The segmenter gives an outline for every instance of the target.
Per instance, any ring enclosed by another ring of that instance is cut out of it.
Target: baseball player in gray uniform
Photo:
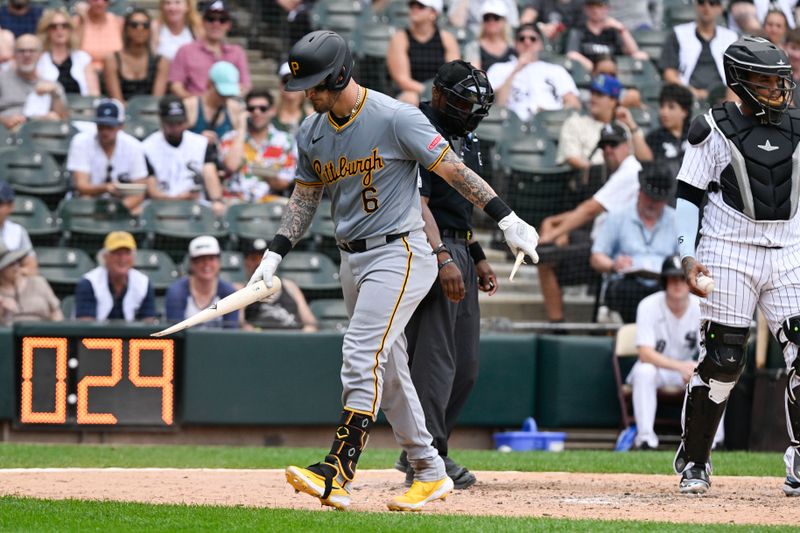
[[[537,231],[515,215],[484,181],[449,150],[449,145],[418,109],[359,86],[352,78],[353,59],[344,38],[331,31],[314,31],[293,45],[288,58],[293,77],[286,85],[286,90],[305,91],[316,112],[304,120],[298,134],[299,161],[295,188],[279,228],[250,283],[263,279],[269,284],[280,261],[305,232],[313,218],[324,189],[331,199],[336,238],[341,252],[340,276],[350,321],[343,343],[343,409],[330,452],[323,461],[307,467],[289,466],[286,470],[287,481],[297,490],[319,498],[322,504],[344,510],[350,503],[350,486],[356,472],[356,465],[379,409],[383,411],[417,476],[409,490],[387,503],[391,510],[417,510],[430,501],[445,497],[454,488],[429,434],[408,367],[404,329],[419,302],[426,296],[437,274],[436,259],[424,234],[418,183],[418,164],[438,174],[470,201],[496,220],[514,254],[521,250],[536,261]]]
[[[795,85],[788,58],[782,50],[763,38],[745,36],[728,47],[723,57],[727,85],[741,98],[741,105],[726,101],[692,122],[688,135],[689,145],[679,174],[676,223],[683,268],[692,292],[701,297],[700,360],[688,384],[683,413],[683,436],[674,461],[675,472],[681,474],[680,491],[684,493],[705,493],[710,487],[710,447],[730,394],[744,368],[748,334],[756,306],[762,310],[773,334],[781,342],[789,375],[785,407],[790,443],[785,455],[786,477],[784,492],[790,496],[800,496],[800,385],[798,349],[800,342],[800,169],[800,110],[788,108]],[[709,198],[703,216],[701,238],[695,251],[700,206],[705,195]],[[716,288],[707,294],[701,275],[713,278]]]

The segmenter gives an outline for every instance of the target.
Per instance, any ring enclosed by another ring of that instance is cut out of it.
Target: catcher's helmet
[[[724,67],[726,78],[726,83],[763,122],[779,124],[792,99],[793,91],[796,85],[792,78],[792,70],[788,57],[784,51],[766,39],[747,35],[742,37],[727,48],[724,55]],[[752,73],[779,77],[777,87],[773,88],[747,80],[748,73]],[[759,90],[770,89],[769,96],[760,95]]]
[[[667,283],[667,279],[670,277],[679,277],[684,280],[684,272],[681,263],[681,259],[677,254],[672,256],[668,256],[663,262],[661,272],[661,280],[662,288],[666,289]]]
[[[307,34],[294,44],[289,53],[288,63],[291,71],[291,77],[284,87],[286,91],[303,91],[325,83],[327,89],[333,91],[339,91],[345,88],[351,79],[353,67],[352,55],[344,38],[332,31],[318,30]]]
[[[445,118],[445,126],[449,132],[455,135],[464,135],[474,130],[487,114],[494,101],[494,91],[484,71],[477,69],[469,63],[461,60],[457,60],[446,63],[440,67],[434,80],[434,86],[443,93],[446,101],[445,108],[441,110]]]

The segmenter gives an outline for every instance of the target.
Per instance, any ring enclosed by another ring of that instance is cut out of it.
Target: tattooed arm
[[[436,167],[434,171],[446,181],[451,186],[474,205],[482,209],[491,200],[497,195],[493,189],[476,173],[467,166],[452,150],[448,150],[441,162]]]
[[[308,229],[319,205],[323,192],[323,187],[319,187],[303,186],[298,184],[293,191],[276,234],[286,236],[294,246]]]

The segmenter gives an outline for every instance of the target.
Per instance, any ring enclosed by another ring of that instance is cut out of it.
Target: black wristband
[[[468,245],[469,252],[475,264],[479,263],[481,261],[486,259],[485,254],[479,242],[476,241]]]
[[[275,252],[284,257],[290,252],[292,248],[292,244],[290,240],[285,236],[280,234],[276,234],[268,246],[268,250]]]
[[[483,210],[494,220],[498,222],[508,215],[512,213],[511,208],[506,204],[497,195],[484,206]]]
[[[438,268],[439,270],[448,264],[453,263],[454,263],[454,260],[452,258],[448,258],[438,264]]]

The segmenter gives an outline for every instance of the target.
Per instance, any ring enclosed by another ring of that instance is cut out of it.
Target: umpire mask
[[[444,108],[438,110],[444,115],[444,126],[452,135],[463,136],[475,130],[482,119],[487,116],[490,108],[494,101],[494,92],[484,71],[477,69],[469,63],[461,60],[456,60],[445,64],[440,67],[434,80],[434,86],[442,93],[444,100]]]

